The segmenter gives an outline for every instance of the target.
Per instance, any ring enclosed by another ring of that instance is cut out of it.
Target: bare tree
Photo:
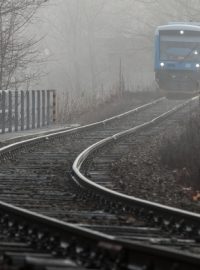
[[[152,51],[153,45],[153,40],[155,28],[159,25],[166,24],[169,22],[177,21],[184,22],[194,21],[199,22],[200,20],[200,4],[199,0],[175,0],[177,1],[171,0],[166,1],[160,0],[135,0],[141,4],[141,9],[143,12],[143,16],[141,16],[141,13],[138,9],[138,13],[133,18],[134,23],[138,26],[136,29],[132,28],[132,29],[128,28],[124,29],[124,33],[130,36],[132,35],[136,38],[141,40],[141,44],[145,45],[139,46],[138,50],[147,51]],[[126,11],[130,17],[130,9]]]
[[[94,90],[92,91],[96,90],[97,86],[97,71],[96,56],[95,35],[98,30],[97,23],[98,17],[101,15],[106,4],[106,1],[99,1],[98,3],[94,3],[90,1],[85,1],[83,7],[85,15],[86,21],[87,37],[88,35],[87,41],[88,39],[88,47],[90,63],[91,79],[91,88]]]
[[[38,10],[47,0],[0,0],[0,90],[11,88],[17,89],[21,85],[29,82],[37,76],[37,73],[31,70],[31,66],[38,61],[38,54],[37,45],[40,39],[31,36],[28,32],[28,27],[33,21],[34,16]]]

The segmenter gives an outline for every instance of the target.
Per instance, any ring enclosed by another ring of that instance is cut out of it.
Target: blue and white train
[[[158,26],[155,33],[155,78],[160,90],[168,94],[177,94],[182,93],[195,94],[199,92],[200,84],[200,23],[189,22],[185,23],[177,22],[172,23],[167,24],[169,25]]]

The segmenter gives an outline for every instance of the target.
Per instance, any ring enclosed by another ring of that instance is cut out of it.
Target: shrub
[[[187,185],[194,186],[197,188],[200,188],[200,114],[193,114],[183,128],[179,129],[178,127],[179,132],[175,133],[177,134],[163,136],[160,151],[161,162],[166,166],[174,170],[174,173],[176,173],[178,179],[183,183]]]

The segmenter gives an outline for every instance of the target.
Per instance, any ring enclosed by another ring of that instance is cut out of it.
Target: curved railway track
[[[111,254],[120,253],[122,247],[126,246],[128,251],[133,250],[141,253],[141,248],[145,248],[147,254],[158,254],[157,262],[168,259],[172,261],[171,267],[183,267],[181,260],[186,267],[187,263],[199,264],[198,255],[190,253],[191,248],[199,250],[198,244],[190,235],[198,236],[199,215],[193,214],[137,199],[132,198],[109,190],[101,186],[112,187],[112,183],[106,182],[102,176],[96,185],[84,177],[79,170],[82,165],[92,149],[92,153],[99,151],[99,147],[110,141],[116,141],[123,136],[155,124],[179,109],[179,102],[160,99],[155,101],[120,116],[91,125],[36,138],[14,144],[1,149],[0,200],[48,216],[61,220],[108,233],[112,232],[114,236],[106,238],[112,243],[98,248]],[[15,226],[8,220],[11,214],[18,215],[16,209],[9,208],[10,213],[6,214],[6,205],[2,203],[3,211],[1,224],[5,224],[6,230],[10,235],[9,226],[16,228],[19,235],[19,224]],[[92,261],[91,265],[97,263],[97,253],[92,260],[83,260],[83,254],[76,255],[77,251],[72,249],[73,243],[65,244],[63,250],[67,250],[72,258],[73,251],[83,266],[87,262]],[[138,262],[141,267],[131,269],[158,269],[151,266],[156,264],[151,257],[151,264]],[[173,244],[170,240],[172,231],[176,237],[176,247],[172,253],[168,248]],[[131,239],[131,243],[124,244],[123,240],[118,240],[117,248],[113,248],[113,242],[117,235],[121,239]],[[104,158],[103,163],[109,158],[109,162],[121,154],[116,152]],[[19,255],[7,254],[6,258],[14,261]],[[54,237],[50,246],[49,237],[47,242],[49,250],[56,241]],[[32,264],[40,261],[37,256],[32,256]],[[73,167],[73,182],[71,175],[71,166],[78,155]],[[77,227],[68,225],[71,231],[78,231]],[[186,111],[192,107],[185,102],[184,107]],[[179,251],[184,248],[188,251],[182,256]],[[83,238],[88,238],[88,230],[83,227],[83,232],[87,234]],[[37,217],[42,223],[45,228],[45,222],[42,217]],[[90,237],[90,241],[95,242],[95,233]],[[101,233],[97,233],[97,239],[105,237]],[[134,219],[130,219],[130,213],[134,213]],[[34,230],[29,228],[31,234],[35,235]],[[162,249],[167,242],[168,249]],[[124,256],[118,263],[124,263]],[[19,214],[22,219],[26,220],[23,214]],[[49,225],[55,233],[54,225]],[[176,266],[173,261],[181,261]],[[21,234],[25,227],[21,225]],[[133,260],[126,259],[126,264]],[[27,212],[28,220],[31,214]],[[42,232],[40,238],[45,237]],[[47,219],[49,223],[54,222]],[[113,263],[117,262],[113,258]],[[189,243],[190,247],[186,249]]]

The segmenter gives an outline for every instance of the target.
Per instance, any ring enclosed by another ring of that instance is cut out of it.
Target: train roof
[[[176,23],[170,23],[166,25],[162,25],[157,27],[156,30],[155,34],[159,34],[157,33],[161,30],[181,30],[196,31],[200,31],[200,23],[196,23],[190,22],[184,23],[178,22]]]

